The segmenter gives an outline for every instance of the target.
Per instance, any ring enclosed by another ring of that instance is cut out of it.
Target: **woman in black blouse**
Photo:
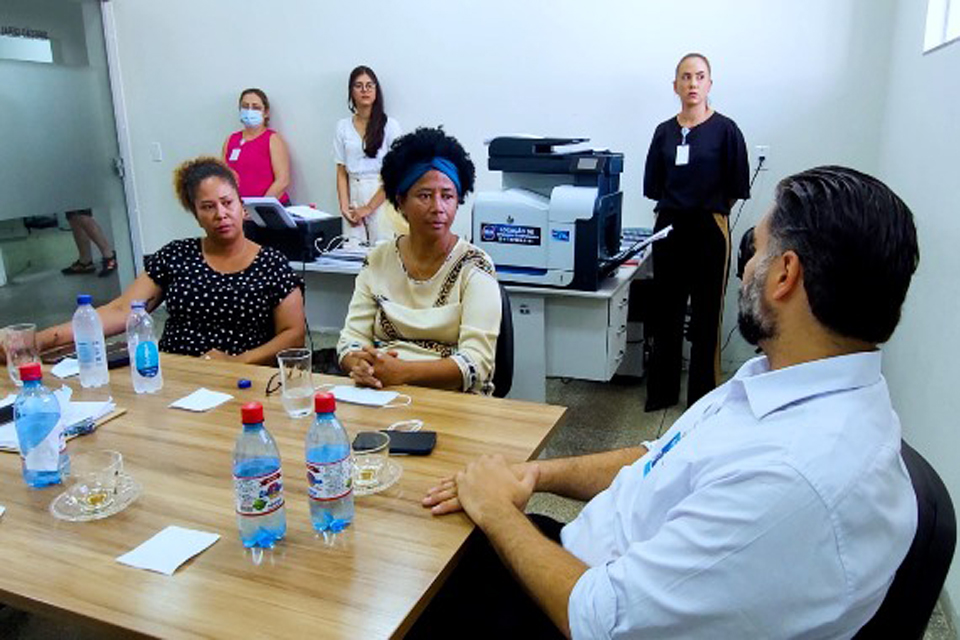
[[[248,240],[242,232],[243,207],[233,174],[227,166],[215,158],[199,158],[182,164],[176,171],[174,181],[180,203],[193,214],[205,234],[203,238],[176,240],[164,246],[147,260],[146,269],[120,297],[97,309],[107,335],[123,333],[132,300],[148,300],[148,310],[154,310],[165,299],[169,315],[159,345],[162,351],[217,359],[260,364],[271,363],[280,349],[303,346],[305,332],[302,284],[280,252]],[[65,323],[38,333],[38,347],[42,350],[73,342],[71,323]]]
[[[656,201],[656,231],[673,224],[671,235],[653,245],[654,279],[650,329],[652,352],[648,375],[646,411],[655,411],[679,402],[683,325],[689,297],[691,313],[689,336],[691,347],[687,398],[688,406],[718,385],[720,372],[720,330],[731,248],[728,215],[736,200],[749,198],[749,168],[744,138],[734,121],[711,109],[707,99],[712,83],[710,63],[701,53],[685,55],[677,66],[673,87],[681,102],[680,113],[657,126],[648,152],[644,180],[644,195]]]

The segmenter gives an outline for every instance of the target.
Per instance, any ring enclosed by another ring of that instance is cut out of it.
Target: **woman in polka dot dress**
[[[120,297],[97,309],[107,335],[123,333],[132,300],[148,300],[148,309],[153,310],[164,300],[169,315],[159,344],[161,351],[217,359],[259,364],[272,363],[280,350],[303,345],[305,332],[302,284],[281,253],[248,240],[242,232],[243,208],[233,173],[223,162],[214,158],[204,157],[183,163],[175,172],[174,181],[180,203],[193,214],[204,233],[204,237],[176,240],[164,246],[147,260],[146,269]],[[73,336],[70,322],[43,330],[38,336],[38,348],[44,350],[71,343]]]

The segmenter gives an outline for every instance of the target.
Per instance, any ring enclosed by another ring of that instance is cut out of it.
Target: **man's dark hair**
[[[405,193],[399,193],[399,185],[411,167],[422,162],[427,162],[436,157],[442,157],[453,163],[457,169],[461,186],[458,196],[459,203],[463,205],[466,195],[473,190],[475,181],[475,167],[468,154],[457,140],[443,131],[442,127],[434,128],[419,127],[414,131],[398,138],[392,143],[390,151],[384,156],[381,173],[385,194],[389,201],[399,210],[400,202]]]
[[[826,166],[812,169],[783,179],[777,186],[769,230],[774,251],[792,250],[797,254],[803,269],[805,290],[813,314],[825,327],[842,336],[879,344],[888,340],[899,322],[902,304],[919,261],[919,250],[913,216],[906,204],[882,182],[866,174],[844,167]]]

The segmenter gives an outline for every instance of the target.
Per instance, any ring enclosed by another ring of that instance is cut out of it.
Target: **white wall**
[[[652,225],[652,203],[641,196],[643,162],[653,129],[678,109],[671,87],[674,66],[682,54],[695,49],[711,57],[714,68],[713,105],[739,122],[751,150],[757,144],[772,145],[770,171],[761,174],[737,230],[737,236],[763,212],[778,178],[817,164],[839,163],[876,171],[894,0],[811,0],[807,2],[750,0],[729,3],[695,0],[681,4],[606,0],[588,3],[575,0],[490,0],[470,3],[428,0],[412,3],[371,0],[360,6],[302,0],[271,4],[269,10],[256,0],[233,0],[228,8],[218,0],[113,1],[142,214],[143,246],[148,253],[173,238],[199,232],[191,216],[175,205],[170,175],[178,162],[201,153],[218,154],[226,134],[238,128],[235,102],[242,87],[261,86],[272,100],[275,127],[285,135],[293,151],[293,199],[336,211],[332,138],[336,120],[346,115],[346,81],[350,68],[362,62],[379,74],[388,110],[406,128],[441,123],[464,143],[479,167],[479,189],[498,189],[500,176],[486,170],[485,137],[512,132],[590,136],[594,142],[627,154],[623,178],[625,225]],[[742,360],[752,353],[736,336],[724,359]],[[735,281],[728,294],[727,327],[735,323]],[[469,230],[469,208],[461,208],[456,231]],[[151,162],[150,143],[161,143],[164,162]]]
[[[957,274],[960,269],[960,210],[956,197],[960,176],[960,127],[960,41],[923,56],[922,51],[926,3],[915,0],[900,0],[898,5],[879,175],[902,197],[915,213],[921,256],[919,269],[911,286],[900,325],[891,342],[885,348],[885,372],[902,422],[905,438],[927,458],[943,478],[960,512],[960,395],[956,389],[960,376],[960,343],[956,336],[960,306]],[[953,603],[960,606],[960,574],[954,569],[948,577],[947,590]]]

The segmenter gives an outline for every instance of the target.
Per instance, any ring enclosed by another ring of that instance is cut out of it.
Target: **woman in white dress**
[[[343,235],[373,245],[380,240],[389,239],[406,231],[406,225],[386,202],[380,178],[381,163],[392,142],[401,134],[400,124],[385,114],[383,91],[372,68],[360,65],[350,73],[348,85],[348,105],[353,115],[338,122],[334,142],[334,152],[337,168],[337,190],[340,209],[343,220]]]

